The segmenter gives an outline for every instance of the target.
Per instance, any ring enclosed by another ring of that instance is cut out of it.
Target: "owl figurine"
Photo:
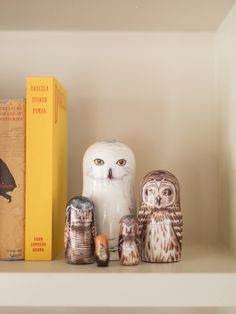
[[[127,215],[122,217],[120,221],[120,225],[119,242],[118,247],[120,263],[122,265],[133,266],[138,264],[140,259],[140,246],[141,242],[139,236],[139,228],[137,220],[134,215]]]
[[[135,197],[133,184],[135,172],[135,158],[133,153],[129,147],[122,143],[117,141],[105,141],[92,144],[85,153],[83,160],[83,195],[91,199],[95,206],[95,216],[98,233],[107,234],[111,260],[118,260],[118,250],[119,222],[121,217],[128,214],[135,214]]]
[[[167,171],[159,170],[148,173],[144,178],[141,185],[141,206],[138,215],[138,219],[142,243],[142,260],[146,262],[175,262],[181,260],[183,223],[183,219],[180,204],[180,191],[178,181],[174,175]]]
[[[101,234],[99,235],[97,235],[95,241],[95,253],[97,265],[99,267],[105,267],[109,265],[109,253],[108,240],[106,236],[107,235]]]
[[[79,196],[71,199],[67,205],[66,212],[66,218],[64,238],[65,250],[65,256],[68,264],[86,264],[93,263],[95,259],[95,244],[96,230],[94,218],[94,206],[92,202],[86,197]]]

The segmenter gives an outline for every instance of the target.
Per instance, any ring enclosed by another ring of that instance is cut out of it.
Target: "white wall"
[[[85,0],[70,0],[68,6],[68,0],[44,0],[38,1],[24,0],[10,0],[6,1],[0,1],[0,30],[39,30],[92,31],[192,31],[215,31],[224,17],[231,8],[235,0],[134,0],[101,0],[97,1]]]
[[[221,118],[220,120],[222,133],[221,134],[221,165],[220,169],[221,173],[221,180],[219,197],[220,199],[220,214],[221,235],[225,243],[230,245],[230,246],[236,253],[236,4],[233,8],[223,22],[219,29],[217,34],[218,38],[219,78],[219,99]]]
[[[182,205],[184,213],[184,233],[185,241],[216,242],[218,238],[218,160],[219,156],[218,135],[218,108],[215,95],[215,33],[133,32],[116,33],[110,32],[71,32],[65,33],[35,32],[0,32],[0,97],[12,97],[24,95],[26,76],[54,75],[65,85],[69,95],[69,154],[70,196],[81,193],[82,185],[82,157],[86,148],[95,141],[114,138],[126,142],[134,150],[137,160],[137,170],[136,189],[138,193],[140,179],[149,171],[156,169],[167,169],[176,174],[180,181],[181,187]]]

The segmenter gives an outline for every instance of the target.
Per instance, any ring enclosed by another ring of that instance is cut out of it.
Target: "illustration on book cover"
[[[9,202],[11,202],[12,198],[12,196],[8,194],[8,192],[12,192],[16,187],[16,183],[14,178],[7,165],[1,158],[0,160],[0,196],[1,196],[7,200]]]

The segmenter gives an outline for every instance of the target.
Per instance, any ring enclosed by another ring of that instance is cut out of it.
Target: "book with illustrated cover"
[[[59,252],[63,250],[63,244],[65,216],[65,211],[67,200],[67,99],[65,90],[59,82],[53,77],[28,77],[27,82],[26,139],[26,184],[25,239],[25,260],[52,260]]]
[[[24,258],[24,201],[25,179],[25,99],[9,99],[5,100],[0,100],[0,260],[20,260]]]

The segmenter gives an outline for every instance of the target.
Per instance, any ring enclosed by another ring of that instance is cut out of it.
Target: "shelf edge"
[[[236,286],[236,273],[196,273],[172,274],[168,273],[156,274],[151,273],[131,274],[105,273],[107,274],[75,273],[71,274],[63,273],[2,273],[0,276],[0,287],[1,291],[0,306],[20,306],[59,307],[63,306],[72,307],[179,307],[190,307],[203,306],[219,307],[236,306],[236,300],[235,296]]]

